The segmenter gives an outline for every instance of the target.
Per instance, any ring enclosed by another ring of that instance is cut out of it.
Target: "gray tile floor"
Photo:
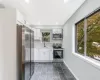
[[[30,80],[31,76],[30,75],[30,63],[25,63],[25,79],[23,80]]]
[[[68,69],[64,64],[65,63],[35,63],[34,70],[35,68],[33,76],[32,75],[31,80],[76,80],[69,70]]]
[[[26,62],[28,63],[25,63],[25,79],[23,80],[30,80],[31,76],[32,74],[33,76],[34,70],[34,63],[32,61],[30,65],[30,62]]]

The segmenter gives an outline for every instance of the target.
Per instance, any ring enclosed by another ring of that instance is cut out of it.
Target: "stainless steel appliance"
[[[24,25],[17,24],[17,51],[18,55],[17,53],[18,61],[17,60],[18,64],[18,80],[30,80],[30,79],[32,76],[34,72],[34,61],[32,60],[35,60],[31,58],[34,56],[34,52],[32,52],[32,48],[34,48],[34,32]],[[27,59],[26,57],[27,55]]]
[[[63,34],[59,33],[60,34],[55,33],[57,34],[53,34],[53,39],[63,39]]]
[[[53,54],[53,58],[56,59],[62,59],[63,57],[63,49],[59,50],[61,49],[54,49]]]
[[[62,44],[60,43],[54,43],[53,46],[53,57],[54,61],[56,59],[63,59],[63,51]]]

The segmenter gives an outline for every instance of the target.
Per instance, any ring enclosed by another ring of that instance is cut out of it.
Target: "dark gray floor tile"
[[[73,76],[68,69],[64,64],[65,63],[35,63],[35,65],[34,70],[35,68],[34,73],[32,77],[31,80],[75,80]]]
[[[30,75],[30,63],[25,63],[25,80],[29,80],[31,76]]]
[[[74,77],[70,71],[65,69],[64,68],[63,72],[66,77]]]
[[[67,80],[67,79],[64,74],[65,73],[59,73],[60,79],[63,80]]]
[[[74,78],[67,78],[67,80],[77,80]]]

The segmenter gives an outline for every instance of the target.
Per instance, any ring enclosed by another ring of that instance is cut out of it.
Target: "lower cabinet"
[[[35,60],[33,61],[38,62],[52,62],[53,58],[53,51],[48,49],[49,50],[46,50],[42,49],[44,50],[40,49],[34,49],[34,58]]]
[[[49,61],[50,59],[50,53],[48,52],[40,51],[40,60],[43,61]]]
[[[34,61],[37,62],[40,58],[39,52],[38,49],[34,48]]]

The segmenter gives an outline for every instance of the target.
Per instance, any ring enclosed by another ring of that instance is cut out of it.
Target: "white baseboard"
[[[69,69],[69,67],[64,60],[63,61],[66,66],[70,71],[76,79],[76,80],[80,80],[79,79],[74,73],[71,69],[70,67]]]

